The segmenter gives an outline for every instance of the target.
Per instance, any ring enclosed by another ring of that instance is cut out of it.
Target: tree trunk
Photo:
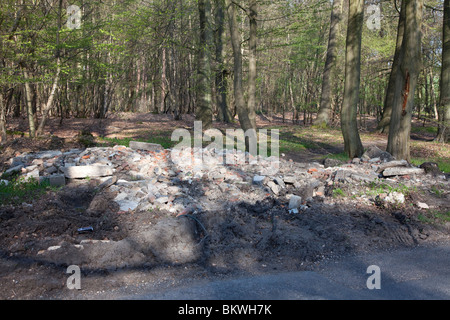
[[[399,58],[402,45],[405,27],[406,10],[405,9],[406,1],[402,0],[402,3],[399,20],[396,46],[392,68],[385,97],[383,115],[381,121],[379,122],[377,130],[381,133],[388,133],[389,129],[395,92],[395,84],[398,68],[401,62]]]
[[[162,64],[161,79],[161,87],[160,106],[159,113],[163,113],[165,109],[166,88],[166,49],[164,44],[163,43],[162,54],[162,59],[161,66]]]
[[[61,68],[60,65],[60,52],[59,48],[60,42],[60,33],[62,22],[62,4],[63,0],[59,0],[58,13],[58,27],[56,35],[56,54],[55,52],[57,67],[56,74],[50,94],[46,104],[42,112],[42,117],[36,133],[37,136],[42,136],[43,132],[48,115],[49,111],[53,104],[53,102],[58,85]]]
[[[257,0],[249,0],[249,21],[250,25],[249,44],[249,68],[248,91],[248,115],[252,124],[252,127],[256,129],[256,89],[257,67],[257,20],[256,22],[257,15]]]
[[[224,14],[224,0],[215,0],[216,13],[215,16],[216,29],[215,34],[215,44],[216,50],[215,54],[216,64],[215,72],[216,98],[217,104],[219,108],[219,119],[227,123],[232,123],[232,116],[227,104],[227,72],[224,66],[224,53],[223,46],[224,24],[225,19]]]
[[[239,119],[241,127],[244,131],[251,129],[257,130],[250,118],[250,113],[245,103],[243,88],[242,73],[242,63],[241,40],[239,34],[239,28],[237,22],[236,12],[235,7],[231,0],[226,0],[226,5],[228,14],[231,39],[232,47],[233,51],[234,71],[234,96],[237,112]]]
[[[44,128],[48,117],[49,111],[53,104],[54,99],[58,85],[60,72],[60,59],[58,56],[57,61],[57,69],[54,81],[49,97],[45,106],[42,112],[42,117],[36,133],[37,136],[41,136],[43,133]]]
[[[31,92],[31,88],[29,83],[29,79],[28,72],[27,72],[24,67],[23,72],[23,74],[25,82],[24,84],[25,90],[25,97],[29,127],[29,131],[30,138],[35,138],[36,134],[35,124],[34,117],[32,102]]]
[[[444,5],[444,13],[443,36],[442,66],[441,73],[440,96],[440,100],[438,109],[438,113],[440,116],[439,129],[436,141],[448,143],[450,135],[450,0],[445,0]]]
[[[341,113],[341,127],[344,139],[345,151],[350,158],[360,157],[364,151],[362,143],[359,134],[357,124],[357,107],[359,98],[361,59],[361,42],[364,12],[364,0],[349,0],[349,16],[346,46],[346,61],[345,72],[346,76],[345,80],[344,97]]]
[[[334,0],[333,5],[328,43],[327,56],[326,55],[325,68],[323,73],[322,92],[319,111],[316,119],[314,123],[316,125],[324,125],[328,127],[330,120],[332,93],[331,86],[332,81],[331,77],[332,69],[335,63],[336,57],[337,34],[339,29],[339,24],[342,19],[343,0]]]
[[[7,138],[6,125],[6,110],[3,97],[3,88],[0,88],[0,142],[3,143],[5,142]]]
[[[212,107],[211,84],[210,77],[211,73],[210,62],[209,58],[212,38],[211,30],[208,17],[209,17],[211,8],[209,0],[198,0],[198,6],[200,21],[200,45],[199,52],[198,75],[198,88],[199,92],[197,104],[196,119],[202,121],[204,130],[212,127]]]
[[[421,71],[422,64],[421,53],[421,32],[422,22],[423,0],[404,0],[406,3],[405,7],[406,15],[404,35],[401,52],[399,57],[401,62],[396,77],[395,93],[389,132],[388,144],[387,151],[399,160],[405,160],[410,161],[410,138],[412,114],[416,86],[418,77]]]

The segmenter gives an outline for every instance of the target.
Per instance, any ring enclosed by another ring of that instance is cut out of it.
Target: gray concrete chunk
[[[391,168],[387,168],[387,169],[383,171],[383,176],[387,177],[394,176],[410,175],[417,174],[425,174],[425,170],[420,168],[415,168],[397,167],[393,167]]]
[[[111,167],[107,166],[71,166],[73,167],[68,167],[64,168],[64,172],[66,177],[70,179],[78,179],[90,177],[100,177],[111,176],[113,175],[113,171]]]
[[[137,150],[156,151],[161,151],[165,149],[161,146],[162,145],[157,144],[141,142],[133,141],[131,141],[129,145],[131,149]]]

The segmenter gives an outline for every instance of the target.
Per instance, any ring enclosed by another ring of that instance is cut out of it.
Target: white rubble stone
[[[302,198],[300,196],[292,195],[290,198],[289,205],[289,209],[295,209],[299,208],[302,204]]]

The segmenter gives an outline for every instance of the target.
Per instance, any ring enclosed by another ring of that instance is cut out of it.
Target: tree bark
[[[202,121],[204,130],[212,127],[212,106],[211,83],[210,77],[211,73],[210,60],[210,54],[212,35],[209,20],[208,18],[210,14],[211,6],[209,0],[198,0],[198,6],[200,21],[200,40],[198,72],[198,92],[199,94],[197,104],[196,119]]]
[[[250,26],[249,41],[249,68],[248,91],[248,115],[252,125],[252,127],[256,129],[256,89],[257,67],[257,20],[256,22],[257,14],[257,0],[249,0],[249,22]]]
[[[234,96],[237,112],[239,119],[241,127],[244,131],[251,129],[255,129],[256,131],[256,126],[254,126],[254,122],[250,120],[250,113],[247,106],[246,106],[243,89],[242,72],[242,63],[241,42],[237,20],[235,6],[231,0],[226,0],[227,13],[228,13],[231,42],[233,51],[234,71]]]
[[[7,140],[6,123],[6,110],[3,97],[3,88],[0,88],[0,142],[2,143],[6,141]]]
[[[59,80],[61,68],[60,65],[60,52],[59,48],[60,42],[60,33],[62,22],[62,0],[59,0],[58,13],[58,27],[56,35],[56,51],[55,55],[57,63],[57,68],[55,77],[51,91],[49,97],[45,106],[42,112],[42,117],[36,133],[37,136],[42,136],[43,132],[47,119],[50,108],[52,107]]]
[[[395,93],[389,132],[388,144],[387,151],[393,155],[396,159],[410,161],[410,140],[412,113],[414,102],[414,95],[417,84],[417,80],[422,68],[421,32],[422,22],[423,0],[405,0],[405,5],[406,15],[404,35],[399,59],[401,62],[396,77]]]
[[[216,29],[214,34],[215,36],[215,47],[216,49],[215,54],[216,66],[215,71],[216,99],[219,110],[219,119],[227,123],[232,123],[232,116],[227,103],[227,72],[224,66],[224,53],[223,46],[224,24],[225,19],[224,12],[224,0],[215,0],[216,13],[215,16]]]
[[[378,125],[377,130],[381,133],[388,133],[389,129],[395,92],[395,87],[396,77],[398,70],[399,66],[401,62],[399,58],[402,45],[405,27],[406,10],[405,9],[406,1],[402,0],[402,4],[400,14],[398,27],[395,53],[386,93],[382,118]]]
[[[358,130],[357,123],[357,107],[359,98],[360,84],[361,54],[361,43],[363,23],[364,13],[364,0],[349,0],[349,16],[346,45],[346,55],[344,99],[341,111],[341,127],[344,139],[345,151],[350,158],[360,157],[364,151]]]
[[[316,125],[321,125],[328,126],[330,121],[332,93],[331,86],[332,81],[331,77],[332,69],[335,63],[336,57],[337,34],[339,29],[339,24],[342,20],[343,0],[334,0],[333,5],[328,43],[327,53],[323,75],[322,88],[322,92],[319,111],[316,119],[314,123]]]
[[[450,0],[445,0],[444,5],[444,13],[443,36],[442,64],[440,86],[440,98],[438,110],[440,117],[438,134],[436,140],[436,141],[445,143],[449,141],[450,133]]]
[[[24,66],[23,70],[23,74],[25,82],[24,84],[25,92],[25,97],[29,127],[29,132],[30,138],[35,138],[36,134],[35,122],[34,117],[32,102],[31,92],[31,88],[29,82],[29,76],[27,71]]]

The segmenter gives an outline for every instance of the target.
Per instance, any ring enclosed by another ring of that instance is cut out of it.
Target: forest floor
[[[155,288],[175,286],[195,279],[228,277],[241,274],[259,274],[290,271],[312,270],[317,263],[326,259],[330,260],[351,254],[450,241],[450,187],[448,181],[450,169],[450,146],[432,142],[436,130],[417,121],[413,126],[411,151],[415,165],[428,161],[437,162],[447,176],[431,191],[420,187],[421,182],[407,190],[405,204],[393,207],[378,207],[369,203],[354,201],[351,196],[329,194],[319,199],[314,198],[308,210],[296,216],[286,212],[284,192],[277,196],[271,196],[255,204],[248,200],[250,188],[241,186],[242,198],[237,202],[203,212],[197,217],[208,235],[197,234],[200,246],[193,249],[193,258],[174,263],[156,259],[145,263],[131,246],[144,244],[151,228],[159,228],[159,238],[172,231],[165,229],[165,222],[175,228],[198,228],[195,222],[181,226],[173,213],[162,210],[123,213],[111,203],[115,195],[105,191],[95,203],[103,207],[102,214],[88,210],[97,196],[95,189],[100,182],[95,179],[68,183],[65,187],[45,190],[20,203],[4,205],[0,203],[0,299],[78,299],[143,283],[153,283]],[[9,167],[8,160],[19,154],[47,150],[68,150],[81,147],[76,135],[87,127],[94,134],[96,146],[128,145],[133,140],[157,143],[168,149],[176,143],[169,139],[174,128],[193,129],[193,118],[186,115],[183,121],[174,121],[167,115],[121,113],[104,120],[65,119],[62,126],[57,119],[48,122],[48,137],[32,141],[23,136],[26,129],[26,119],[9,120],[9,140],[1,147],[0,168],[2,172]],[[292,163],[307,163],[320,162],[326,157],[348,162],[343,152],[343,143],[339,128],[319,129],[301,125],[294,125],[288,120],[284,124],[281,118],[258,117],[259,128],[280,129],[280,151],[282,159]],[[66,287],[68,263],[58,255],[50,256],[38,254],[52,246],[60,245],[67,253],[74,249],[68,245],[79,243],[83,240],[98,240],[111,241],[117,244],[106,252],[100,247],[91,256],[104,258],[104,254],[115,263],[113,268],[99,268],[86,257],[81,259],[82,291],[70,290]],[[366,119],[367,128],[360,131],[364,146],[376,145],[382,149],[386,147],[387,135],[374,133],[374,119]],[[76,229],[93,224],[103,226],[93,234],[79,235]],[[422,210],[413,206],[418,200],[428,203],[432,209]],[[188,246],[190,240],[175,236],[164,245],[178,241]],[[237,124],[231,125],[216,124],[217,129],[238,128]]]

